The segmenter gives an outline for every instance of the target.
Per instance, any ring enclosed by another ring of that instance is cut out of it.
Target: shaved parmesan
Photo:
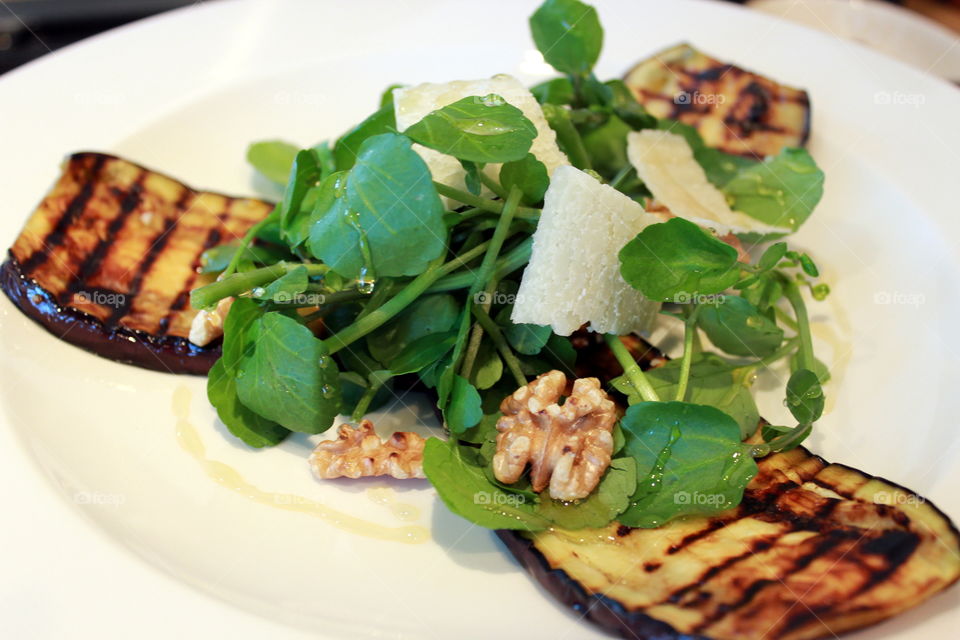
[[[659,130],[643,130],[629,133],[627,137],[627,152],[629,160],[655,199],[665,206],[672,214],[713,230],[721,236],[733,233],[784,234],[791,233],[789,228],[768,225],[739,211],[732,210],[722,192],[709,182],[703,169],[696,160],[688,143],[681,135]]]
[[[635,201],[572,166],[557,167],[545,196],[545,204],[533,241],[532,255],[523,275],[512,313],[513,322],[552,326],[554,333],[567,336],[587,322],[593,331],[621,335],[650,329],[656,317],[660,304],[647,299],[625,282],[620,274],[618,251],[649,224],[660,222],[660,218],[647,212]]]
[[[558,167],[569,162],[557,145],[555,132],[550,128],[538,103],[530,91],[514,77],[507,75],[498,75],[488,79],[442,83],[426,83],[411,87],[394,89],[393,94],[397,129],[402,132],[433,111],[469,96],[484,96],[492,93],[499,95],[522,112],[534,125],[538,133],[531,146],[530,152],[546,166],[549,175]],[[414,143],[414,148],[428,165],[434,180],[458,189],[465,189],[465,171],[457,159]],[[496,180],[500,165],[488,165],[484,171]]]

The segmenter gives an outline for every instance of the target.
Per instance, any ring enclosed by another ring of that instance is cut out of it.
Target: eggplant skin
[[[264,201],[197,191],[169,177],[114,156],[83,151],[68,157],[58,180],[27,221],[0,270],[0,286],[18,308],[58,338],[107,358],[159,371],[205,375],[220,355],[219,344],[204,349],[188,342],[190,325],[196,313],[189,305],[189,290],[202,283],[197,272],[201,254],[211,247],[236,240],[274,208]]]
[[[805,91],[780,84],[763,76],[717,60],[684,43],[669,48],[639,63],[626,74],[623,81],[642,105],[655,117],[673,119],[695,127],[707,145],[729,153],[758,159],[777,154],[783,147],[799,147],[806,144],[810,131],[810,99]]]
[[[801,447],[760,460],[760,472],[748,487],[741,505],[714,517],[676,520],[656,529],[634,529],[614,523],[604,529],[572,532],[552,531],[529,534],[498,530],[498,536],[518,560],[548,591],[592,622],[619,636],[645,639],[680,638],[808,640],[836,635],[876,623],[913,607],[955,583],[960,575],[960,537],[953,522],[931,503],[904,487],[840,464],[830,464]]]

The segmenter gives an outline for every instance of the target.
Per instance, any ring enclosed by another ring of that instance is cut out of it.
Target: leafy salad
[[[522,101],[506,79],[451,84],[463,95],[436,105],[437,90],[389,87],[376,111],[336,140],[304,149],[277,140],[252,144],[247,158],[266,177],[286,186],[281,202],[239,242],[207,252],[202,269],[220,277],[191,293],[193,307],[208,311],[233,298],[224,326],[222,356],[209,374],[208,398],[231,433],[253,448],[276,445],[292,432],[322,434],[344,413],[356,422],[389,399],[394,389],[416,386],[431,392],[450,437],[426,441],[422,469],[450,509],[484,528],[529,530],[594,528],[615,521],[634,527],[656,527],[678,516],[719,512],[740,503],[745,486],[757,472],[756,459],[800,445],[822,413],[827,370],[814,354],[805,294],[819,301],[829,293],[812,259],[781,240],[809,217],[822,193],[823,175],[805,149],[789,148],[763,160],[731,155],[707,146],[693,126],[651,116],[621,80],[600,81],[593,73],[604,37],[595,9],[576,0],[546,0],[529,19],[533,41],[560,76],[532,87]],[[585,304],[579,289],[592,287],[601,303],[637,302],[600,322],[597,309],[583,309],[623,370],[606,388],[623,409],[613,430],[613,455],[596,488],[585,498],[565,502],[533,490],[527,477],[505,484],[492,472],[502,400],[552,369],[572,374],[579,364],[566,327],[551,318]],[[552,270],[544,261],[551,245],[548,226],[562,215],[585,215],[580,242],[603,240],[605,247],[577,265],[584,286],[529,281]],[[644,372],[622,338],[658,319],[682,331],[683,355]],[[762,426],[750,387],[757,371],[786,359],[792,371],[783,394],[795,424]],[[682,156],[658,160],[662,145],[675,145],[695,163],[678,173]],[[588,212],[627,232],[622,243],[591,223]],[[520,294],[546,286],[557,296],[553,305]],[[706,504],[675,499],[682,492],[723,496]],[[590,211],[595,194],[619,205],[620,211]],[[421,97],[432,107],[405,127]],[[707,212],[685,215],[684,202]],[[472,92],[474,88],[502,87],[503,91]]]

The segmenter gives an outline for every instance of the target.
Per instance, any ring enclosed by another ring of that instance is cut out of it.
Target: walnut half
[[[610,462],[613,448],[612,429],[617,417],[615,404],[601,388],[597,378],[583,378],[575,380],[571,393],[561,405],[560,400],[567,387],[567,378],[562,372],[555,370],[542,375],[504,400],[500,408],[503,415],[498,422],[497,449],[493,459],[493,470],[497,479],[508,484],[518,481],[529,463],[531,470],[530,480],[534,491],[541,492],[548,486],[551,498],[568,501],[585,498],[593,491]]]
[[[370,421],[364,420],[356,427],[344,424],[339,427],[337,439],[320,442],[310,456],[310,463],[315,475],[323,480],[341,477],[355,478],[387,475],[399,479],[424,478],[423,463],[424,438],[413,432],[395,432],[385,442],[376,434]]]

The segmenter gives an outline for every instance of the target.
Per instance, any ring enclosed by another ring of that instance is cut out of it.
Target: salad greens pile
[[[276,445],[291,432],[323,433],[341,413],[358,420],[391,398],[395,390],[418,386],[432,392],[451,437],[427,440],[423,469],[447,505],[455,512],[485,527],[524,529],[601,527],[612,521],[652,528],[680,515],[715,513],[737,504],[757,468],[754,459],[799,445],[823,411],[826,368],[814,356],[803,290],[820,300],[828,293],[811,258],[776,241],[751,263],[739,261],[737,249],[681,217],[648,227],[618,252],[623,279],[650,299],[665,302],[664,313],[684,331],[683,356],[644,372],[619,336],[604,336],[623,371],[608,387],[628,408],[616,427],[614,458],[596,490],[587,499],[565,504],[533,492],[525,479],[508,486],[498,481],[491,470],[500,400],[541,373],[558,368],[572,377],[579,357],[570,340],[546,327],[511,323],[512,300],[527,261],[549,177],[545,166],[529,151],[537,129],[521,111],[497,95],[472,96],[438,109],[404,131],[397,131],[390,87],[375,112],[337,140],[305,149],[274,140],[251,145],[247,158],[265,177],[286,185],[282,201],[241,242],[208,251],[202,268],[220,279],[191,292],[193,307],[211,310],[222,298],[235,297],[226,320],[222,356],[209,374],[208,397],[230,432],[252,447]],[[804,149],[788,149],[762,162],[707,148],[693,127],[652,117],[619,79],[602,82],[593,74],[604,36],[595,10],[577,0],[548,0],[529,18],[533,39],[547,62],[564,75],[531,88],[570,163],[642,203],[650,195],[626,157],[626,133],[646,128],[670,129],[685,136],[712,183],[722,189],[733,207],[767,223],[797,227],[810,215],[822,192],[823,175]],[[753,437],[760,419],[750,388],[756,372],[784,358],[793,369],[784,396],[796,425],[763,427],[762,438]],[[464,190],[435,182],[413,142],[458,159],[467,175]]]

